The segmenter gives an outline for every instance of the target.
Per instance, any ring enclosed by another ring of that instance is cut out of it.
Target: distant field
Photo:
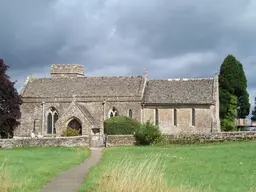
[[[27,148],[5,149],[0,149],[0,191],[3,192],[34,192],[38,191],[41,187],[53,178],[56,174],[73,166],[85,160],[89,153],[89,150],[86,148],[76,148],[52,147],[50,148]]]
[[[256,141],[250,141],[246,142],[239,142],[229,143],[187,146],[155,147],[123,147],[105,148],[100,164],[92,169],[85,181],[80,191],[84,191],[90,189],[89,191],[104,192],[118,192],[120,191],[127,192],[131,191],[136,192],[151,192],[155,191],[170,192],[208,191],[229,192],[248,192],[256,191]]]

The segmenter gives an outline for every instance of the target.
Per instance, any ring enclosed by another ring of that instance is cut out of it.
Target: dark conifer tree
[[[221,66],[220,71],[219,83],[220,109],[220,118],[223,119],[229,118],[229,121],[233,121],[234,118],[244,118],[248,115],[249,115],[250,110],[249,95],[246,89],[247,89],[247,80],[243,69],[243,65],[232,55],[228,55],[224,60]],[[228,113],[230,106],[230,100],[234,95],[237,99],[237,107],[236,105],[237,110],[236,117],[228,118]]]
[[[237,84],[237,79],[236,79],[238,71],[239,71],[238,68],[237,61],[235,57],[231,55],[228,55],[224,60],[221,66],[220,71],[219,80],[219,84],[220,90],[219,88],[220,102],[220,118],[223,119],[226,115],[229,107],[229,103],[231,95],[234,95],[235,91],[234,87],[235,88]]]

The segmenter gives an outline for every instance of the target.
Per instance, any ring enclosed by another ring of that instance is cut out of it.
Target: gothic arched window
[[[114,107],[110,110],[109,114],[109,118],[116,116],[118,116],[118,112],[116,108]]]
[[[57,110],[53,107],[51,107],[48,113],[47,118],[47,134],[56,134],[56,129],[55,124],[58,119],[58,115]]]

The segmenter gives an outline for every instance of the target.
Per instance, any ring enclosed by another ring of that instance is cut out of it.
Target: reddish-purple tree
[[[13,137],[13,133],[15,129],[19,124],[17,120],[21,117],[20,106],[22,103],[21,97],[18,93],[14,86],[15,82],[11,82],[9,77],[6,73],[6,72],[9,67],[4,63],[3,59],[0,59],[0,131],[1,137]]]

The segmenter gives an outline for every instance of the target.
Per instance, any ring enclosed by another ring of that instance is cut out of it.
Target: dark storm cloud
[[[82,63],[85,67],[85,74],[90,75],[141,75],[144,68],[148,69],[149,76],[157,78],[198,77],[207,77],[212,76],[217,72],[225,56],[230,53],[235,55],[244,65],[248,81],[250,93],[254,94],[256,87],[254,73],[256,59],[255,58],[256,39],[254,38],[256,31],[256,16],[255,11],[256,5],[255,1],[245,0],[210,0],[206,1],[202,0],[171,0],[91,0],[85,1],[53,0],[0,0],[1,9],[0,26],[0,55],[10,67],[9,72],[13,80],[18,80],[17,88],[21,87],[26,77],[31,74],[38,76],[48,76],[50,63]]]

